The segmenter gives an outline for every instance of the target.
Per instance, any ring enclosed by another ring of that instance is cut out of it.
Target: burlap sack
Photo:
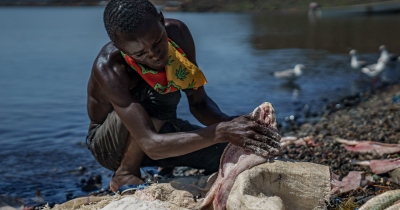
[[[325,200],[329,200],[329,194],[331,189],[330,178],[330,172],[329,167],[312,163],[301,162],[285,159],[278,159],[254,167],[241,173],[236,179],[235,183],[228,198],[227,205],[227,210],[253,210],[257,209],[270,210],[299,210],[326,209]]]

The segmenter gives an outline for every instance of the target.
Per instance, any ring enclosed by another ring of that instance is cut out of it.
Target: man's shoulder
[[[167,29],[168,31],[168,29],[177,30],[186,30],[187,28],[187,26],[181,21],[177,19],[173,19],[167,18],[169,19],[165,19],[165,26]]]
[[[193,38],[187,26],[182,21],[174,19],[166,19],[165,23],[165,27],[169,38],[175,42],[185,53],[190,61],[196,65],[197,65],[196,61],[195,52],[195,47]]]
[[[113,42],[110,42],[103,46],[98,55],[94,63],[93,70],[98,71],[103,71],[108,69],[112,69],[122,63],[123,60],[121,55],[119,51],[112,43]]]
[[[179,20],[175,19],[166,19],[165,22],[165,27],[167,32],[169,36],[172,40],[181,40],[187,38],[187,36],[191,33],[186,25],[186,24]]]
[[[128,82],[134,75],[128,73],[130,72],[125,61],[122,56],[119,50],[110,42],[103,46],[103,47],[100,51],[93,65],[92,74],[98,82],[101,80],[107,83],[111,80],[125,80]],[[99,83],[102,84],[102,82]]]

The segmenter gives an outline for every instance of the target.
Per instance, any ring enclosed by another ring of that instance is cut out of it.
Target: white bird
[[[274,72],[274,76],[278,78],[287,80],[289,81],[293,81],[298,78],[302,75],[302,69],[305,69],[305,66],[301,64],[297,64],[294,69],[289,69],[287,70]]]
[[[378,63],[380,59],[381,60],[385,61],[389,60],[389,54],[385,45],[381,45],[379,48],[379,50],[381,53],[379,58],[378,61]]]
[[[391,62],[392,63],[396,61],[396,60],[399,56],[399,55],[391,53],[389,53],[385,45],[381,45],[379,48],[379,49],[381,52],[380,56],[378,60],[380,59],[387,62]]]
[[[380,59],[379,58],[378,63],[369,65],[361,69],[362,72],[370,77],[376,77],[382,73],[385,70],[386,66],[386,61],[382,59]]]
[[[354,69],[359,69],[366,66],[366,61],[364,61],[358,60],[358,58],[357,51],[355,50],[351,50],[349,53],[351,57],[351,67]]]
[[[320,18],[322,16],[321,13],[320,7],[317,2],[313,2],[309,4],[309,9],[308,13],[309,21],[310,19],[313,23],[316,19],[316,18]]]

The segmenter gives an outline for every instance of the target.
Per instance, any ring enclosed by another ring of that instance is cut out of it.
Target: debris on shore
[[[400,158],[398,147],[400,140],[400,103],[395,99],[400,93],[400,87],[395,85],[377,90],[374,95],[367,92],[360,94],[360,98],[344,99],[340,107],[334,105],[323,114],[317,122],[295,125],[286,133],[281,133],[284,138],[284,148],[278,158],[292,159],[304,162],[310,162],[328,166],[332,173],[332,183],[336,183],[338,187],[327,203],[329,209],[353,209],[358,208],[362,209],[364,205],[370,205],[372,199],[378,200],[385,195],[400,191],[400,170],[397,166],[396,160]],[[67,202],[79,205],[81,209],[100,209],[115,201],[123,205],[127,203],[135,203],[149,208],[168,209],[175,205],[174,209],[191,209],[204,195],[192,198],[189,194],[181,197],[187,200],[180,205],[167,203],[171,192],[162,191],[159,184],[149,186],[156,191],[159,198],[147,199],[142,192],[127,196],[115,195],[108,189],[90,193],[87,197],[76,198]],[[178,167],[170,171],[175,177],[179,176],[194,177],[202,175],[203,170],[194,169],[187,167]],[[152,180],[156,179],[161,182],[168,182],[171,177],[167,174],[155,175],[151,173],[145,173],[142,178],[146,180]],[[382,161],[378,164],[388,162],[392,163],[385,168],[374,169],[374,161]],[[91,201],[98,201],[95,205],[86,205]],[[61,209],[59,205],[54,209]],[[45,209],[51,209],[48,205]]]
[[[363,93],[364,101],[352,106],[343,106],[343,108],[328,112],[323,115],[317,123],[309,123],[303,124],[290,133],[293,137],[287,139],[289,140],[281,153],[280,158],[286,158],[315,163],[329,166],[334,174],[336,174],[342,179],[354,171],[362,172],[362,178],[357,189],[342,193],[337,194],[332,196],[330,202],[330,209],[353,209],[348,207],[352,207],[361,206],[374,196],[379,195],[388,191],[400,189],[398,173],[398,170],[391,171],[397,167],[389,166],[390,171],[385,170],[376,170],[369,164],[371,160],[379,161],[394,162],[399,156],[399,151],[395,149],[400,142],[400,104],[393,100],[400,92],[400,87],[396,85],[378,90],[373,96],[368,93]],[[379,150],[374,149],[374,142],[381,147]],[[389,149],[383,149],[382,146],[392,147]],[[361,144],[365,147],[357,147],[357,144]],[[342,140],[352,140],[350,143]],[[354,146],[349,145],[352,141]],[[379,162],[381,166],[383,162]]]

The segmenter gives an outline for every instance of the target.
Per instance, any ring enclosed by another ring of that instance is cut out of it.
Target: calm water
[[[34,197],[35,189],[40,190],[47,201],[64,202],[68,193],[74,196],[88,194],[81,191],[80,180],[101,173],[103,180],[102,188],[108,186],[110,171],[100,167],[87,149],[83,145],[89,122],[86,111],[86,87],[93,61],[101,48],[108,40],[102,21],[103,8],[0,8],[0,99],[0,193],[13,194],[26,198]],[[205,74],[209,83],[205,87],[208,94],[224,112],[230,115],[247,114],[264,101],[271,102],[274,106],[280,122],[286,117],[300,113],[306,103],[315,112],[322,105],[321,99],[325,98],[331,101],[346,95],[355,93],[367,83],[360,82],[360,72],[350,69],[348,52],[352,48],[358,49],[363,59],[373,62],[378,58],[378,45],[385,44],[391,52],[400,52],[400,16],[361,17],[326,19],[310,23],[305,16],[235,14],[223,13],[166,13],[165,17],[181,19],[189,26],[195,41],[198,64]],[[299,62],[307,66],[303,76],[292,86],[270,76],[272,72],[291,68]],[[198,124],[190,112],[184,95],[178,107],[178,116]],[[88,169],[83,173],[73,172],[81,165]]]

